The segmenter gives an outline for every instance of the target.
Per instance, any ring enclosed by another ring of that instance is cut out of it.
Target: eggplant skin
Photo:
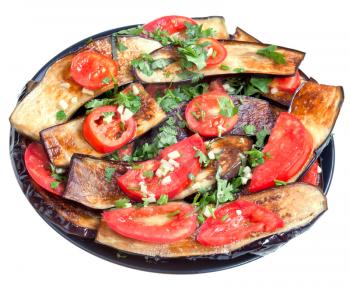
[[[320,84],[311,81],[304,84],[294,97],[290,108],[290,112],[298,117],[302,122],[307,130],[309,131],[313,138],[314,146],[314,150],[317,150],[326,140],[332,131],[344,100],[344,92],[342,86],[332,86]]]
[[[210,189],[216,182],[215,176],[219,165],[221,168],[221,177],[225,179],[231,179],[237,175],[241,164],[240,154],[251,149],[252,145],[252,141],[248,137],[242,136],[228,136],[221,138],[217,139],[209,143],[208,147],[208,151],[212,151],[216,154],[219,154],[219,158],[212,163],[207,167],[201,170],[196,176],[189,186],[182,191],[176,196],[175,196],[174,200],[179,200],[191,195],[197,192],[201,189]]]
[[[68,166],[71,158],[75,153],[89,155],[96,157],[102,157],[107,155],[96,151],[87,143],[82,134],[82,126],[84,121],[84,117],[80,117],[63,124],[51,127],[40,132],[41,139],[44,145],[51,162],[54,166],[64,167]],[[160,123],[166,118],[166,114],[162,110],[153,97],[148,94],[140,84],[136,83],[128,86],[127,89],[131,88],[133,85],[137,87],[139,91],[139,95],[141,98],[141,108],[134,116],[137,126],[135,137],[136,138],[147,132],[149,130]]]
[[[323,212],[327,210],[327,203],[326,198],[319,188],[303,183],[295,183],[288,185],[271,189],[251,195],[241,196],[240,199],[254,202],[265,207],[280,216],[284,221],[285,226],[272,233],[257,233],[246,239],[220,247],[207,247],[200,244],[195,240],[195,233],[192,237],[168,244],[155,244],[139,241],[124,237],[109,229],[106,223],[102,220],[97,233],[96,242],[103,244],[128,253],[135,254],[168,258],[183,257],[200,257],[219,254],[231,255],[236,251],[254,244],[264,241],[266,242],[269,238],[273,239],[277,235],[282,235],[286,236],[289,232],[295,235],[297,231],[315,221]]]
[[[70,70],[71,62],[75,54],[70,54],[54,62],[46,72],[43,78],[17,105],[10,117],[10,123],[17,131],[35,140],[39,140],[39,132],[44,129],[67,121],[73,115],[76,110],[88,101],[113,87],[112,85],[105,86],[98,90],[94,91],[90,94],[84,93],[82,87],[73,80],[70,75]],[[94,41],[89,44],[83,50],[90,49],[104,54],[107,56],[111,56],[111,45],[108,37]],[[68,119],[60,121],[56,119],[56,113],[63,109]]]
[[[219,40],[222,45],[226,48],[228,54],[224,61],[220,64],[230,67],[227,71],[220,68],[221,65],[198,71],[205,76],[224,75],[237,74],[236,68],[243,69],[245,74],[253,74],[276,75],[287,76],[294,75],[305,55],[303,52],[282,47],[277,47],[276,51],[281,53],[285,56],[286,62],[285,64],[275,64],[273,60],[257,54],[258,49],[266,48],[269,45],[258,43],[246,42],[231,40]],[[188,81],[192,79],[190,78],[183,79],[179,74],[181,71],[181,67],[179,63],[176,50],[171,47],[163,47],[151,53],[151,55],[154,59],[167,58],[176,60],[163,69],[154,71],[152,75],[148,76],[137,69],[133,69],[135,77],[140,81],[144,83],[156,83],[179,82]]]
[[[115,162],[108,160],[104,160],[85,155],[75,154],[71,160],[67,182],[63,196],[64,198],[75,201],[81,204],[94,209],[105,209],[113,207],[115,203],[115,201],[121,198],[126,198],[126,195],[119,190],[116,179],[119,176],[123,174],[128,170],[128,166],[121,162]],[[105,173],[107,168],[114,168],[115,171],[110,181],[105,179]]]

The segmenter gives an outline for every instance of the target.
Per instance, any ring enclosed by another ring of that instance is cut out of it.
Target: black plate
[[[267,243],[254,245],[236,252],[232,255],[222,255],[192,259],[188,258],[163,259],[151,258],[143,256],[127,254],[126,256],[112,248],[98,244],[92,241],[68,234],[50,220],[48,213],[40,208],[40,198],[36,198],[36,203],[28,198],[29,201],[41,217],[56,231],[65,238],[82,249],[101,258],[114,263],[132,268],[146,271],[162,273],[183,274],[201,273],[221,270],[238,266],[255,260],[275,250],[280,246],[284,244],[290,239],[308,229],[313,223],[296,231],[292,231],[281,235],[276,235],[269,238]],[[10,155],[15,174],[24,194],[28,195],[28,193],[36,189],[28,178],[28,172],[25,170],[23,157],[25,148],[24,140],[23,136],[19,134],[11,127],[10,134]],[[335,160],[335,150],[333,138],[331,135],[320,155],[320,160],[323,173],[323,192],[327,194],[332,180]],[[52,64],[60,58],[81,48],[91,39],[95,39],[110,35],[120,30],[137,26],[133,25],[114,29],[100,33],[75,44],[60,53],[42,67],[32,80],[36,82],[40,81],[48,68]],[[20,98],[26,95],[23,91]]]

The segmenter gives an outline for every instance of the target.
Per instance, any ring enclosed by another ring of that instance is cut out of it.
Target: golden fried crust
[[[311,222],[327,209],[326,198],[318,188],[307,184],[299,183],[289,185],[267,190],[253,195],[242,196],[240,199],[254,202],[263,206],[280,216],[284,222],[284,227],[272,233],[257,233],[246,239],[220,247],[209,247],[203,246],[195,240],[195,234],[191,237],[175,242],[167,244],[160,244],[148,243],[124,237],[109,229],[106,223],[102,221],[99,227],[96,239],[97,242],[124,251],[143,255],[165,257],[178,257],[199,256],[229,253],[258,240],[276,233],[281,233],[307,225]]]
[[[313,138],[315,150],[322,145],[331,132],[338,116],[344,98],[343,89],[339,86],[322,85],[311,81],[304,84],[294,98],[291,107],[291,113],[295,115],[300,119],[307,130],[309,131]]]

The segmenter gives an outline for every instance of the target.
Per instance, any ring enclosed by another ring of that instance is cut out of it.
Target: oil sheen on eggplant
[[[75,201],[81,204],[94,209],[105,209],[113,207],[115,205],[115,201],[122,198],[126,198],[126,195],[119,190],[116,180],[118,176],[123,175],[128,170],[128,166],[126,163],[100,159],[85,155],[75,154],[71,159],[67,183],[65,189],[63,196],[64,198]],[[107,167],[113,172],[110,178],[105,178]]]

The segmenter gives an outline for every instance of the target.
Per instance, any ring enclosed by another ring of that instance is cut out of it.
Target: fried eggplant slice
[[[189,186],[177,195],[174,199],[177,200],[182,199],[188,196],[197,192],[202,189],[210,189],[216,182],[215,176],[219,166],[221,167],[221,171],[220,176],[225,179],[230,179],[236,176],[239,170],[241,164],[241,160],[239,154],[244,152],[250,150],[252,146],[252,141],[248,138],[244,136],[228,136],[223,138],[220,138],[208,144],[208,152],[212,151],[218,158],[218,160],[213,161],[209,166],[201,170],[196,176]]]
[[[289,185],[267,190],[253,195],[241,196],[240,199],[254,202],[266,208],[280,216],[284,222],[284,227],[272,233],[257,233],[252,237],[220,247],[207,247],[200,244],[195,240],[195,236],[175,242],[167,244],[159,244],[147,243],[127,238],[120,235],[109,229],[106,223],[102,221],[99,227],[96,239],[96,242],[106,245],[125,252],[143,255],[162,257],[178,257],[201,256],[220,254],[229,254],[253,243],[258,242],[274,235],[274,234],[285,235],[287,231],[290,235],[286,238],[288,239],[300,233],[300,229],[308,225],[317,219],[327,208],[326,198],[318,188],[307,184],[299,183]]]
[[[84,121],[83,117],[59,125],[51,127],[40,132],[41,139],[49,156],[51,162],[56,166],[64,167],[68,165],[73,154],[76,153],[98,157],[102,157],[107,155],[95,151],[85,140],[82,134],[82,125]],[[135,137],[136,138],[140,136],[161,122],[166,118],[166,114],[162,110],[157,103],[144,89],[140,84],[136,83],[128,86],[127,89],[131,89],[134,85],[139,91],[138,97],[139,95],[141,98],[141,108],[134,116],[137,126]]]
[[[214,38],[219,39],[229,39],[229,34],[226,26],[224,17],[220,16],[208,16],[210,17],[193,18],[199,25],[203,25],[202,29],[205,30],[211,28],[215,31],[215,33]]]
[[[294,75],[299,65],[304,57],[304,53],[299,51],[281,47],[277,47],[276,51],[284,55],[286,62],[285,64],[277,64],[271,59],[257,54],[257,51],[268,46],[264,44],[258,43],[243,42],[231,40],[220,40],[221,44],[223,44],[227,51],[227,56],[223,62],[220,65],[198,71],[194,70],[194,72],[199,72],[204,76],[225,75],[241,73],[242,69],[244,73],[249,74],[282,75]],[[163,69],[153,71],[152,75],[147,75],[138,69],[134,69],[134,73],[137,79],[145,83],[156,83],[177,82],[188,81],[192,78],[183,78],[180,64],[178,60],[176,49],[171,47],[164,47],[151,53],[152,59],[170,59],[174,61]],[[223,65],[230,67],[226,70],[223,70],[220,66]]]
[[[298,117],[302,122],[307,130],[309,131],[313,138],[314,146],[314,150],[317,150],[326,140],[331,133],[341,108],[344,98],[343,88],[340,86],[332,86],[320,84],[312,81],[305,83],[295,96],[290,107],[290,112]]]
[[[75,154],[71,160],[67,183],[65,189],[63,196],[64,198],[75,201],[81,204],[94,209],[105,209],[113,207],[115,205],[115,201],[121,198],[126,198],[126,195],[119,190],[116,180],[118,176],[124,174],[127,170],[127,165],[123,163],[100,159],[88,156],[77,154]],[[105,176],[109,169],[111,173],[110,178]]]
[[[292,100],[293,96],[293,94],[283,91],[279,90],[275,90],[272,93],[270,88],[268,93],[264,94],[264,97],[268,98],[281,104],[285,106],[289,106]],[[234,40],[239,41],[249,42],[256,43],[261,43],[261,41],[260,41],[251,35],[246,32],[242,29],[238,27],[237,27],[234,35],[233,36]],[[301,78],[301,83],[302,83],[308,80],[308,78],[305,73],[303,73],[300,69],[299,71]]]

